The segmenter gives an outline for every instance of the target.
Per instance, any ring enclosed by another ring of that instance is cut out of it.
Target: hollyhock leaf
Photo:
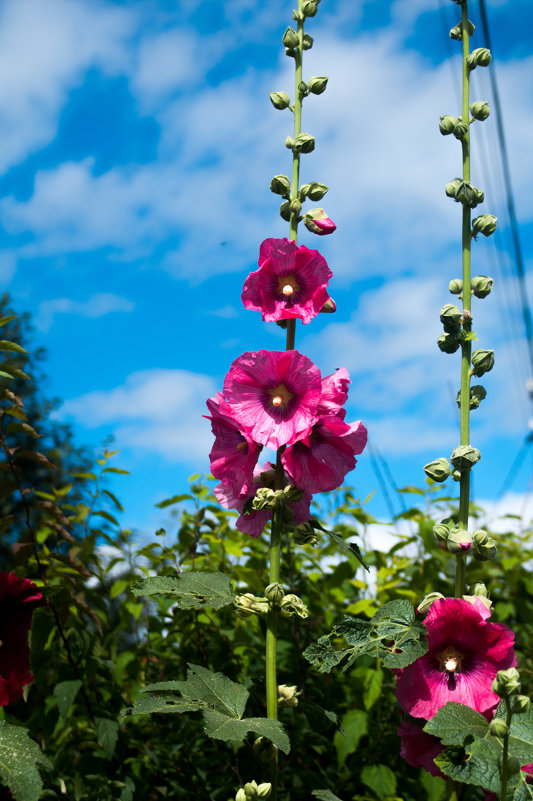
[[[57,684],[54,689],[54,695],[56,698],[59,711],[61,715],[65,720],[68,716],[68,713],[82,684],[81,680],[73,680],[71,681],[64,681]]]
[[[207,735],[216,739],[243,742],[249,732],[253,732],[258,735],[266,737],[286,755],[290,749],[290,741],[280,721],[264,718],[250,718],[236,719],[213,710],[204,710],[204,728]]]
[[[41,752],[37,743],[30,739],[27,729],[0,721],[0,778],[10,789],[16,801],[37,801],[41,793],[43,786],[37,766],[40,762],[43,766],[51,767],[49,761]]]
[[[157,576],[139,580],[131,588],[131,592],[135,595],[151,596],[156,595],[164,595],[172,598],[178,607],[182,609],[199,609],[207,607],[219,609],[233,602],[234,597],[230,578],[225,574],[217,572],[199,571],[188,571],[176,576]]]
[[[501,789],[500,775],[501,747],[495,738],[476,740],[465,748],[466,758],[462,749],[454,746],[449,747],[434,760],[442,772],[450,778],[469,784],[480,786],[491,792],[499,793]],[[509,787],[519,780],[519,770],[509,777]]]
[[[383,660],[383,664],[390,668],[404,668],[426,653],[427,649],[425,626],[415,619],[415,609],[408,600],[395,600],[384,604],[375,614],[370,623],[377,637],[375,642],[376,650]]]
[[[340,664],[346,655],[350,653],[352,649],[336,650],[331,643],[329,636],[325,635],[316,642],[309,645],[303,652],[304,657],[320,672],[330,672],[332,668]]]
[[[448,702],[445,706],[441,707],[438,711],[424,727],[424,731],[439,738],[444,745],[463,746],[468,738],[484,738],[488,731],[488,722],[484,716],[473,709],[457,702]]]
[[[521,780],[515,790],[513,801],[531,801],[533,798],[533,785],[527,783],[524,776]]]
[[[329,790],[315,790],[310,793],[320,801],[342,801],[339,797],[335,795]]]
[[[377,765],[368,765],[364,767],[361,773],[361,780],[366,785],[381,799],[395,795],[397,786],[396,777],[392,770],[386,765],[381,764]]]

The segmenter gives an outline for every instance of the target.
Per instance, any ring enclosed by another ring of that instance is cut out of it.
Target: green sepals
[[[472,542],[472,536],[466,529],[456,528],[451,530],[447,539],[446,544],[447,550],[451,553],[457,553],[466,552],[470,549]]]
[[[463,31],[462,24],[462,19],[457,24],[457,25],[452,28],[449,33],[450,38],[457,40],[462,40]],[[469,19],[467,23],[468,33],[470,37],[475,31],[475,26]]]
[[[293,150],[300,153],[305,154],[311,153],[315,148],[315,138],[306,132],[301,132],[296,138],[292,147]]]
[[[290,686],[283,684],[278,686],[278,705],[290,708],[295,708],[298,704],[298,696],[302,694],[297,690],[297,686]]]
[[[420,614],[426,613],[430,608],[434,601],[445,597],[441,593],[437,592],[432,592],[427,595],[424,598],[417,608],[417,612]]]
[[[474,584],[467,586],[467,591],[471,596],[475,596],[481,598],[488,598],[488,591],[486,585],[482,582],[478,582]]]
[[[445,304],[441,309],[439,313],[441,322],[444,326],[446,332],[453,333],[460,328],[462,321],[462,313],[456,305],[452,304]]]
[[[494,368],[494,351],[492,350],[476,349],[472,355],[472,374],[480,377]]]
[[[446,542],[451,530],[455,528],[455,522],[450,518],[444,518],[440,523],[436,524],[433,528],[433,536],[437,544]]]
[[[301,7],[302,12],[305,17],[314,17],[318,10],[318,4],[317,0],[305,0]]]
[[[318,77],[311,77],[308,82],[309,91],[315,95],[319,95],[323,93],[326,89],[328,81],[328,78],[324,76],[320,76]]]
[[[492,691],[497,694],[500,698],[508,698],[512,695],[518,693],[521,687],[520,676],[518,670],[514,667],[509,668],[509,669],[498,671],[492,685]]]
[[[299,544],[308,544],[312,546],[316,545],[319,541],[320,537],[309,520],[299,525],[293,530],[292,535],[295,542]]]
[[[442,135],[448,135],[453,133],[456,126],[459,122],[459,120],[457,117],[450,115],[441,115],[439,123],[439,129]]]
[[[279,110],[283,110],[289,107],[290,103],[290,97],[286,92],[282,91],[278,91],[274,92],[270,92],[270,99],[272,104],[275,108]]]
[[[321,200],[325,195],[328,191],[329,187],[319,182],[312,182],[308,185],[309,187],[307,194],[309,199],[315,202]]]
[[[488,276],[482,275],[478,275],[473,278],[471,282],[471,288],[474,295],[479,298],[482,299],[489,295],[492,290],[494,282],[494,279]]]
[[[473,466],[476,463],[482,458],[479,450],[469,445],[460,445],[454,449],[450,458],[450,462],[456,469],[461,471],[470,470]]]
[[[473,385],[470,389],[470,396],[469,409],[472,410],[478,408],[482,400],[485,399],[487,393],[485,388],[481,385]],[[460,391],[458,391],[457,396],[457,404],[460,409],[461,405]]]
[[[504,720],[500,718],[495,717],[489,724],[489,733],[493,736],[500,738],[504,738],[509,732],[509,728]]]
[[[489,117],[490,113],[490,104],[486,101],[474,101],[470,106],[470,111],[474,119],[480,121],[484,121]]]
[[[305,620],[309,615],[309,611],[301,599],[296,594],[288,594],[284,596],[279,605],[281,614],[285,617],[290,617],[297,616]]]
[[[265,615],[270,611],[269,603],[266,598],[254,596],[252,593],[246,593],[234,597],[234,605],[237,615],[242,618],[247,618],[254,614]]]
[[[288,149],[294,150],[295,146],[295,140],[292,136],[287,136],[285,140],[285,147]]]
[[[454,127],[453,132],[454,137],[459,140],[462,141],[468,133],[468,125],[462,122],[458,122],[456,126]]]
[[[423,467],[424,471],[429,478],[435,482],[440,483],[446,481],[451,473],[451,469],[449,461],[445,457],[441,457],[429,463],[428,463]]]
[[[515,695],[511,701],[511,710],[513,714],[524,714],[529,712],[531,705],[531,701],[529,697],[524,695]]]
[[[484,542],[480,543],[474,542],[472,552],[474,558],[478,561],[488,561],[495,558],[497,554],[497,549],[495,541],[489,537]]]
[[[478,66],[486,67],[490,64],[492,57],[490,51],[486,48],[477,48],[467,57],[466,61],[466,65],[469,70],[473,70]]]
[[[140,579],[131,587],[131,591],[134,595],[151,596],[165,596],[171,599],[180,609],[200,609],[208,607],[215,609],[221,608],[233,602],[234,598],[230,577],[224,573],[193,570],[188,570],[176,576],[157,576]]]
[[[462,332],[458,331],[456,335],[448,332],[441,335],[437,338],[437,344],[440,350],[446,353],[451,354],[456,352],[460,346],[463,338],[459,336]]]
[[[292,17],[295,21],[299,22],[303,22],[305,18],[301,11],[294,9],[292,13]]]
[[[457,278],[453,279],[449,282],[449,290],[451,294],[456,295],[460,295],[463,290],[463,283],[462,279]]]
[[[270,184],[270,190],[274,193],[280,195],[285,198],[289,198],[290,194],[290,188],[291,186],[289,178],[286,176],[281,174],[273,177]]]
[[[455,178],[445,186],[445,191],[447,196],[454,199],[456,198],[456,194],[459,187],[462,183],[462,180],[459,178]]]
[[[477,217],[472,221],[472,230],[474,238],[480,233],[487,237],[494,233],[497,227],[497,217],[490,214],[484,214]]]
[[[299,44],[299,38],[297,32],[289,26],[285,31],[282,38],[282,42],[285,47],[290,50],[296,49]]]
[[[296,214],[296,215],[300,214],[300,213],[302,209],[302,204],[298,198],[294,199],[296,200],[290,201],[289,206],[289,207],[291,214]]]
[[[310,89],[307,83],[306,84],[303,80],[299,82],[298,87],[298,91],[300,98],[304,98],[308,96],[310,91]]]
[[[280,206],[279,215],[280,213],[281,218],[288,222],[290,221],[290,205],[289,201],[284,201]]]
[[[459,185],[456,187],[454,197],[455,201],[459,202],[468,207],[474,208],[484,200],[484,193],[468,181],[459,181]]]
[[[336,305],[335,301],[331,298],[329,298],[325,303],[320,310],[320,313],[334,313],[336,310]]]
[[[303,50],[308,50],[312,48],[313,44],[314,41],[312,36],[307,33],[304,33],[303,38]]]
[[[276,606],[280,603],[284,596],[284,590],[282,586],[279,582],[275,582],[268,585],[265,590],[265,598],[271,603]]]

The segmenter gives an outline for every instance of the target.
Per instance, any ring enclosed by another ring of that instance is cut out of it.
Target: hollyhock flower
[[[424,732],[422,727],[409,720],[404,719],[398,729],[398,734],[401,738],[401,748],[400,755],[413,767],[422,767],[434,776],[438,776],[447,779],[434,762],[435,757],[443,751],[444,747],[439,739],[430,734]]]
[[[346,402],[348,395],[348,387],[351,382],[348,372],[345,368],[339,368],[332,375],[322,378],[321,394],[317,411],[318,415],[336,415],[344,419],[346,411],[343,407]]]
[[[263,321],[275,321],[298,318],[306,325],[319,313],[326,302],[330,299],[326,288],[332,273],[323,257],[315,250],[311,250],[304,246],[298,246],[292,240],[269,238],[260,245],[259,269],[249,275],[245,282],[242,295],[243,304],[246,308],[261,311]]]
[[[428,652],[405,668],[395,671],[398,677],[396,695],[401,706],[413,716],[428,720],[449,701],[456,701],[483,713],[495,707],[499,703],[499,698],[490,687],[498,671],[516,665],[516,656],[513,648],[514,633],[505,625],[489,621],[490,611],[477,597],[472,602],[459,598],[442,598],[433,602],[424,621],[427,630]]]
[[[273,509],[253,510],[249,513],[244,514],[244,507],[247,500],[252,497],[259,488],[273,485],[273,479],[274,467],[270,462],[266,462],[262,467],[257,466],[254,472],[255,483],[253,489],[248,497],[238,496],[230,486],[222,484],[217,485],[213,491],[222,507],[229,509],[235,509],[241,514],[236,522],[236,526],[241,532],[246,533],[254,537],[260,536],[264,529],[267,522],[272,519]],[[305,492],[301,500],[290,503],[296,526],[308,520],[311,500],[311,495]]]
[[[339,416],[330,415],[320,417],[309,435],[286,449],[281,458],[285,471],[294,485],[311,493],[329,491],[341,486],[347,473],[355,467],[356,461],[354,454],[361,454],[367,442],[367,430],[360,420],[348,426]]]
[[[247,495],[253,489],[253,474],[262,446],[254,442],[247,430],[241,427],[233,415],[231,408],[224,399],[220,392],[215,397],[207,400],[207,406],[212,415],[205,417],[211,421],[211,427],[216,440],[209,455],[212,475],[224,483],[232,486],[237,494]]]
[[[20,578],[13,573],[0,571],[0,706],[11,704],[21,697],[23,687],[34,680],[30,672],[30,652],[28,642],[28,633],[31,627],[33,610],[43,603],[42,595],[35,584],[28,580]]]
[[[304,224],[309,231],[318,235],[327,235],[333,233],[336,229],[336,225],[326,214],[323,209],[312,209],[305,214],[304,219]]]
[[[271,351],[262,350],[255,352],[245,352],[233,362],[224,382],[223,393],[232,410],[234,416],[242,430],[246,429],[254,441],[276,450],[285,445],[289,445],[308,434],[314,424],[321,391],[321,379],[320,372],[310,359],[295,350],[285,351]]]

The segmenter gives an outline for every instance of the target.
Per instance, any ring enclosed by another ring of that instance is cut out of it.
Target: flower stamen
[[[276,408],[282,407],[286,409],[289,402],[293,396],[283,384],[281,384],[269,390],[272,405]]]
[[[292,295],[294,291],[294,287],[290,284],[286,284],[285,286],[284,284],[282,291],[283,295],[287,296],[288,297]]]
[[[453,647],[449,647],[444,651],[437,655],[440,663],[440,670],[452,675],[457,671],[460,672],[463,655],[457,651]]]

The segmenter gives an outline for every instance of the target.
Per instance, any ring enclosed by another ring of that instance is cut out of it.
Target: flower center
[[[460,672],[463,655],[452,647],[448,647],[447,649],[438,655],[441,671],[448,673],[453,675],[456,671]]]
[[[291,274],[290,275],[282,276],[278,277],[278,290],[284,297],[288,299],[292,297],[294,293],[298,291],[300,288],[295,276]]]
[[[294,291],[293,285],[289,284],[285,284],[287,285],[284,285],[282,291],[283,295],[288,296],[292,295]]]
[[[270,392],[272,406],[278,408],[282,407],[285,409],[293,396],[283,384],[281,384],[276,387],[269,389],[269,394]]]

